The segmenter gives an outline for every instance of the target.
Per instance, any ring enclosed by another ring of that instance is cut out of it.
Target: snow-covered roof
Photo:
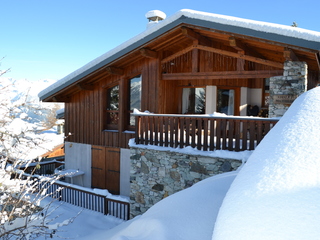
[[[63,108],[62,108],[56,111],[56,117],[57,119],[61,119],[64,118],[64,113],[65,109]]]
[[[320,32],[313,31],[295,27],[246,19],[198,11],[183,9],[171,16],[149,28],[148,28],[143,32],[106,53],[97,58],[75,71],[53,84],[39,93],[40,100],[43,100],[79,80],[83,77],[108,64],[160,35],[173,28],[183,23],[229,32],[255,37],[302,47],[320,51]]]

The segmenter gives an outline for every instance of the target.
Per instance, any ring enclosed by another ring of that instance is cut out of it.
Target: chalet
[[[276,121],[272,117],[281,117],[296,97],[309,89],[316,87],[319,82],[320,54],[320,33],[290,26],[285,26],[183,9],[165,20],[163,14],[156,18],[158,11],[149,12],[151,24],[145,31],[94,60],[39,93],[40,100],[47,102],[65,102],[65,168],[78,169],[84,172],[83,181],[85,187],[104,188],[113,193],[130,194],[130,169],[130,158],[129,139],[135,139],[135,144],[169,147],[180,147],[191,146],[204,151],[213,151],[217,149],[240,151],[253,148]],[[166,191],[157,181],[152,189],[156,191]],[[178,180],[181,176],[172,171],[171,177]],[[147,174],[148,170],[143,170],[146,166],[142,164],[141,169]],[[140,199],[136,194],[137,201],[146,202]],[[159,175],[166,172],[159,170]]]

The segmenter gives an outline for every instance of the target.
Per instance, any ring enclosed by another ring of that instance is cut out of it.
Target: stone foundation
[[[131,175],[130,179],[131,185],[130,199],[131,205],[131,217],[139,215],[143,213],[156,203],[166,197],[174,193],[189,187],[198,182],[204,179],[218,174],[235,170],[242,164],[240,160],[219,158],[203,156],[188,155],[179,153],[137,148],[131,148]]]
[[[290,106],[294,99],[296,98],[307,90],[307,64],[304,62],[298,62],[286,61],[284,64],[284,72],[283,76],[271,77],[270,80],[270,89],[269,112],[269,118],[276,117],[280,117],[284,115],[284,114]]]

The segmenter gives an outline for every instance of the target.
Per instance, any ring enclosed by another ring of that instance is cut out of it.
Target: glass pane
[[[218,94],[217,105],[217,111],[221,113],[225,113],[227,115],[234,115],[234,90],[232,89],[218,89],[217,96]]]
[[[130,80],[129,85],[130,83],[130,97],[129,116],[129,124],[130,126],[134,126],[135,124],[135,117],[131,115],[134,109],[141,111],[141,76],[138,76],[131,79]]]
[[[204,114],[205,112],[205,89],[203,88],[196,88],[195,91],[195,113],[198,114]]]
[[[141,76],[137,76],[137,77],[130,79],[130,111],[133,111],[134,108],[141,110]]]
[[[116,125],[118,124],[119,120],[119,116],[118,112],[107,112],[107,124]]]
[[[132,114],[130,114],[130,126],[134,126],[135,124],[135,116]]]
[[[108,89],[107,92],[107,110],[119,110],[119,85],[113,87]]]
[[[182,99],[183,97],[182,104],[182,113],[193,114],[204,114],[205,112],[205,89],[203,88],[184,88],[183,90],[183,94]]]

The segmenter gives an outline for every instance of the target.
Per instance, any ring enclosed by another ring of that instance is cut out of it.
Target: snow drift
[[[319,225],[320,221],[320,137],[320,126],[319,122],[320,112],[320,88],[315,88],[301,95],[292,105],[286,113],[260,144],[250,157],[233,182],[223,202],[218,215],[212,239],[217,240],[238,240],[243,239],[258,240],[270,239],[274,240],[281,239],[319,239],[320,233]]]
[[[198,183],[187,189],[174,194],[164,199],[153,206],[145,213],[102,234],[92,235],[92,239],[127,240],[125,239],[154,240],[183,240],[206,239],[210,239],[212,235],[213,227],[212,223],[214,223],[221,203],[230,185],[238,172],[229,172],[206,179]]]

